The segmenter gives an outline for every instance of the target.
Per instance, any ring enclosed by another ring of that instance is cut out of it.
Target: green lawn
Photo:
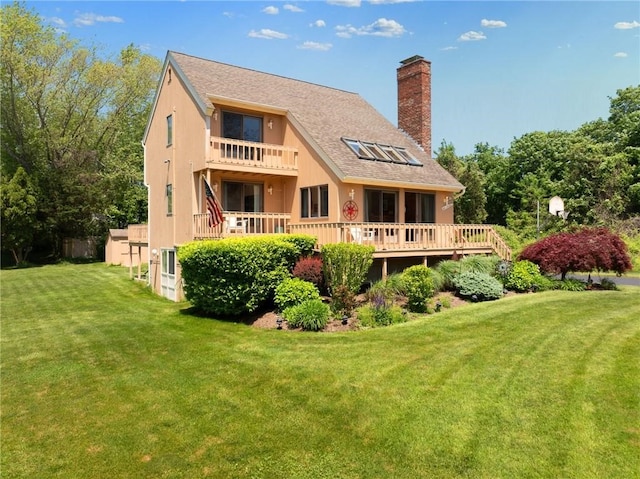
[[[301,333],[254,328],[190,315],[186,304],[175,304],[151,295],[141,284],[129,280],[127,269],[90,263],[1,271],[1,472],[3,478],[341,478],[640,478],[640,288],[626,287],[622,291],[552,292],[524,295],[452,309],[398,326],[348,333]]]

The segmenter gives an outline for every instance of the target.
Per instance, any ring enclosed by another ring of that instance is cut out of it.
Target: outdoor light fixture
[[[282,317],[278,316],[277,315],[276,321],[278,330],[282,330],[282,325],[283,321]]]
[[[345,315],[343,315],[342,320],[342,325],[347,325],[348,323],[348,317],[345,313]]]
[[[273,127],[273,120],[271,119],[268,120],[268,125],[269,129],[272,129]]]
[[[152,251],[152,254],[154,257],[158,255],[158,250],[154,248]]]
[[[442,303],[439,301],[438,300],[435,304],[435,310],[436,312],[440,312],[442,307]]]
[[[351,189],[349,193],[349,196],[351,200],[353,200],[355,196],[355,193],[354,189]]]
[[[272,185],[268,185],[267,190],[270,196],[271,195],[273,194],[273,187]]]

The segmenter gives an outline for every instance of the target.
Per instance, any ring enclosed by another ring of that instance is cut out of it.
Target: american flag
[[[207,209],[209,216],[209,226],[214,227],[222,223],[223,220],[222,209],[221,205],[214,193],[206,178],[203,176],[206,197]]]

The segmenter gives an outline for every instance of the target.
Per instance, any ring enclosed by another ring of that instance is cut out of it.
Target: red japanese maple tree
[[[542,239],[524,249],[519,256],[519,260],[528,260],[539,265],[542,272],[556,274],[561,274],[562,279],[565,279],[567,272],[611,271],[621,274],[632,268],[631,262],[626,245],[619,236],[615,235],[606,228],[585,228],[573,233],[558,233]]]

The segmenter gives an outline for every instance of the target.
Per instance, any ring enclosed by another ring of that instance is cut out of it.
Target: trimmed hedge
[[[179,248],[177,254],[182,268],[183,286],[186,297],[195,307],[209,314],[226,315],[238,315],[253,311],[270,298],[276,285],[289,276],[290,271],[301,252],[299,244],[288,239],[286,234],[246,238],[191,242]]]

